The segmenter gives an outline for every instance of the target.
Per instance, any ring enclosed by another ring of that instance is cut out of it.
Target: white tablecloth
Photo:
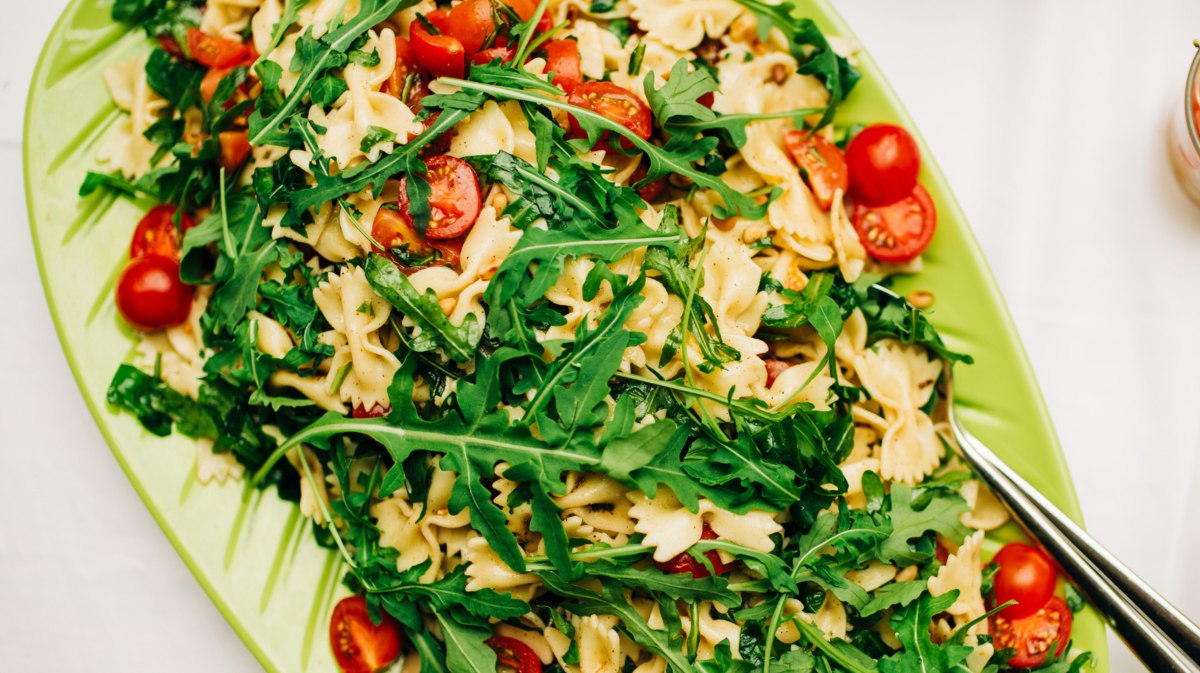
[[[1200,317],[1195,288],[1200,287],[1200,209],[1185,200],[1172,180],[1164,148],[1165,118],[1171,106],[1179,105],[1193,37],[1200,36],[1200,3],[1188,0],[1096,5],[1088,0],[907,0],[842,0],[836,3],[885,70],[940,162],[977,233],[1009,302],[1056,421],[1092,532],[1195,619],[1200,617],[1200,525],[1197,521],[1200,433]],[[50,321],[33,257],[24,206],[19,147],[25,94],[37,53],[65,0],[26,2],[0,26],[0,192],[9,214],[5,244],[0,246],[0,454],[4,461],[0,515],[0,670],[33,672],[82,667],[98,671],[256,671],[258,665],[201,590],[146,512],[102,440],[75,387]],[[1113,671],[1141,670],[1114,640]]]

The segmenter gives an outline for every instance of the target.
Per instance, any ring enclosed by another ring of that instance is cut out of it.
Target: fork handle
[[[1151,671],[1178,671],[1197,670],[1197,654],[1200,650],[1200,630],[1159,594],[1149,587],[1037,491],[1003,463],[985,446],[956,422],[953,433],[963,455],[981,477],[1005,503],[1022,525],[1050,554],[1099,611],[1105,615],[1136,655]]]

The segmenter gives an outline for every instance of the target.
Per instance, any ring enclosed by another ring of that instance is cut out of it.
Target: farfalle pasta
[[[151,53],[111,67],[105,78],[116,104],[128,113],[113,130],[83,191],[109,186],[166,202],[140,222],[116,291],[118,312],[142,337],[132,364],[120,367],[108,397],[156,433],[194,437],[200,481],[279,484],[343,561],[350,590],[329,617],[334,655],[349,671],[395,665],[401,670],[709,673],[713,671],[918,670],[935,647],[946,671],[1007,666],[990,639],[983,536],[1007,521],[998,503],[947,449],[944,383],[950,366],[970,359],[948,349],[925,316],[887,288],[886,274],[917,269],[936,226],[936,208],[919,183],[917,144],[898,126],[852,124],[837,113],[859,79],[851,42],[829,38],[786,5],[750,0],[311,0],[149,1],[136,17],[155,40]],[[855,148],[877,137],[908,151],[907,163],[881,179]]]

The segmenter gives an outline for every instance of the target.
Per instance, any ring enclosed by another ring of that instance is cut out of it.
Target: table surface
[[[1073,472],[1089,528],[1100,540],[1193,618],[1200,618],[1200,534],[1194,507],[1200,503],[1200,417],[1193,406],[1200,397],[1200,315],[1189,293],[1200,281],[1200,209],[1185,199],[1172,178],[1164,147],[1166,117],[1180,101],[1194,37],[1200,36],[1200,2],[1175,0],[1107,6],[1103,12],[1086,0],[990,0],[965,3],[958,0],[834,0],[876,58],[931,146],[987,253],[1037,372]],[[67,0],[23,3],[20,20],[0,22],[0,201],[8,203],[10,242],[0,248],[0,350],[6,357],[6,382],[0,389],[0,446],[7,463],[0,527],[0,670],[62,671],[62,652],[86,653],[88,668],[100,671],[257,671],[259,667],[186,569],[135,494],[100,436],[75,387],[51,323],[34,260],[24,208],[20,140],[26,92],[40,46]],[[1113,640],[1113,672],[1142,670],[1133,658]]]

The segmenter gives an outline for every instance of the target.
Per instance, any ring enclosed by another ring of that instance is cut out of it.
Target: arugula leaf
[[[682,58],[675,62],[664,85],[660,88],[655,87],[655,76],[652,71],[647,73],[643,82],[643,88],[655,120],[664,128],[669,129],[678,121],[710,121],[716,118],[716,113],[698,100],[702,96],[716,92],[719,88],[718,82],[707,69],[698,68],[689,72],[689,62]]]
[[[172,106],[181,111],[201,103],[199,95],[199,86],[205,71],[182,59],[177,59],[160,49],[151,51],[145,67],[147,84],[169,102]]]
[[[839,639],[827,640],[818,627],[798,618],[793,618],[792,622],[800,633],[803,639],[811,644],[819,651],[849,673],[875,673],[880,670],[875,660],[847,641]]]
[[[902,651],[894,655],[881,659],[878,666],[881,673],[923,673],[961,670],[965,672],[971,670],[963,664],[974,649],[951,639],[941,645],[933,644],[930,634],[933,617],[951,607],[959,593],[955,590],[934,598],[928,593],[922,595],[916,600],[893,614],[889,622],[903,646]]]
[[[461,325],[455,326],[450,322],[432,289],[421,294],[390,260],[380,255],[371,254],[363,268],[368,281],[376,292],[394,306],[420,328],[420,332],[409,344],[416,352],[427,352],[440,348],[452,359],[462,362],[469,360],[474,356],[481,334],[481,328],[473,314],[466,317]]]
[[[824,84],[829,93],[830,101],[816,128],[820,128],[832,121],[837,109],[862,76],[844,57],[835,52],[816,23],[810,19],[797,17],[797,9],[790,1],[771,5],[762,0],[736,0],[752,12],[758,20],[758,31],[759,39],[766,42],[773,26],[779,28],[788,39],[789,50],[799,64],[798,73],[815,76]]]
[[[741,605],[741,597],[728,589],[728,582],[724,578],[708,576],[699,580],[688,574],[665,573],[652,566],[641,568],[599,561],[585,565],[587,576],[617,580],[625,587],[641,589],[656,594],[663,594],[673,599],[711,601],[733,608]]]
[[[934,495],[922,509],[915,509],[913,488],[899,482],[893,483],[890,491],[892,532],[882,544],[879,557],[883,561],[901,566],[907,566],[927,560],[932,554],[914,550],[909,541],[934,531],[953,541],[962,541],[971,531],[958,518],[969,509],[964,499],[956,493],[941,495]]]
[[[887,584],[875,591],[869,602],[859,608],[860,617],[868,617],[896,606],[906,606],[923,594],[927,592],[927,580],[913,580],[912,581],[894,582]]]
[[[940,336],[921,310],[909,305],[905,299],[885,287],[873,284],[864,286],[857,284],[853,287],[857,305],[863,312],[869,326],[869,342],[874,342],[884,338],[895,338],[906,344],[918,343],[951,363],[958,362],[971,365],[974,361],[971,356],[953,351],[946,347]]]
[[[108,387],[107,400],[109,404],[123,408],[133,413],[147,430],[158,436],[166,436],[171,433],[172,425],[182,434],[195,438],[216,438],[218,433],[214,422],[200,404],[175,390],[160,379],[146,374],[129,364],[121,364]]]
[[[445,662],[450,673],[494,673],[497,665],[497,658],[495,652],[485,641],[492,636],[488,629],[464,626],[445,610],[435,612],[440,627],[446,650]]]

